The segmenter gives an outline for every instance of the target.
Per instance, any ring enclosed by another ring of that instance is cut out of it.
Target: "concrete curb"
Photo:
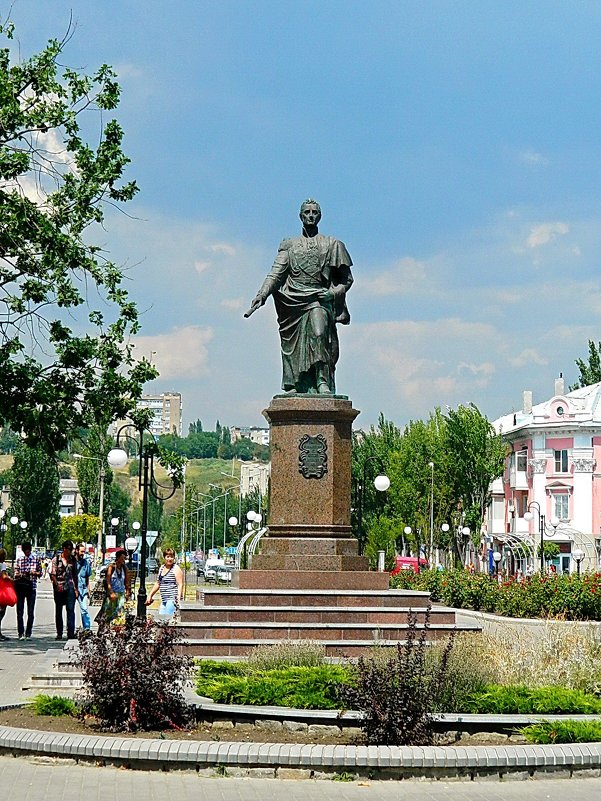
[[[139,769],[190,770],[206,775],[254,776],[288,778],[331,778],[336,774],[359,778],[406,779],[519,779],[582,776],[601,777],[601,744],[527,746],[511,745],[490,747],[486,746],[442,747],[261,744],[257,743],[169,740],[79,735],[38,731],[0,726],[0,753],[64,758]]]

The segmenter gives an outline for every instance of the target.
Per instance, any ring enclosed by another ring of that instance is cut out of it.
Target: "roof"
[[[531,413],[526,413],[522,410],[504,415],[492,423],[496,431],[503,434],[508,434],[534,428],[560,429],[596,426],[601,427],[601,382],[560,395],[556,395],[541,403],[534,405]],[[561,416],[557,411],[560,407],[564,410]]]

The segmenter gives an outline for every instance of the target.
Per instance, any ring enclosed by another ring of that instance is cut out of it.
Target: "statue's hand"
[[[248,318],[258,309],[265,303],[265,299],[261,295],[257,295],[253,300],[249,309],[244,315],[244,318]]]
[[[329,289],[325,289],[320,291],[318,295],[319,300],[326,302],[332,302],[335,296],[333,291],[330,287]]]

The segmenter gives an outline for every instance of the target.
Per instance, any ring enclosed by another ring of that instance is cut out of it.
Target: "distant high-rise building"
[[[268,446],[270,439],[270,429],[262,427],[250,427],[230,426],[230,437],[232,444],[242,438],[248,438],[254,443],[260,445]]]
[[[149,424],[149,428],[152,434],[156,436],[167,434],[175,434],[182,436],[182,395],[177,392],[169,392],[153,395],[143,395],[135,405],[140,409],[151,409],[152,417]],[[110,427],[109,431],[114,434],[126,421],[117,421]]]

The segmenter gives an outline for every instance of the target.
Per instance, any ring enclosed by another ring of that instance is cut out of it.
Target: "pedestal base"
[[[252,570],[233,571],[232,578],[232,586],[239,589],[292,590],[385,590],[389,589],[389,574],[369,571],[346,570],[342,571],[320,570]]]

